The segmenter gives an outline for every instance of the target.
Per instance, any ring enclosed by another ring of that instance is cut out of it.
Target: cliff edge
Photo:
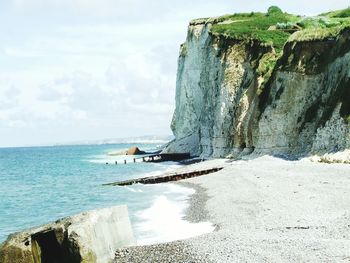
[[[176,96],[176,107],[171,126],[176,139],[166,147],[165,152],[191,152],[193,156],[212,157],[237,157],[249,154],[282,154],[300,156],[341,151],[350,148],[350,9],[332,12],[315,17],[303,17],[284,13],[277,7],[270,7],[267,13],[234,14],[216,18],[198,19],[190,22],[187,39],[181,47],[178,65]]]

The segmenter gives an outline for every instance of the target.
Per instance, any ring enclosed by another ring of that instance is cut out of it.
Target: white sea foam
[[[169,192],[158,196],[154,201],[151,207],[138,213],[137,215],[139,222],[135,224],[135,229],[138,237],[137,241],[139,245],[146,245],[184,239],[214,231],[214,227],[210,222],[192,223],[184,220],[185,211],[189,205],[186,201],[190,195],[194,193],[193,189],[177,186],[169,183]],[[174,201],[165,195],[171,193],[179,195]]]
[[[174,184],[167,184],[167,186],[168,190],[163,193],[168,194],[178,194],[176,198],[177,201],[184,201],[188,200],[189,196],[193,195],[195,192],[196,191],[192,188],[185,187]]]
[[[137,193],[141,193],[144,192],[140,189],[135,189],[135,187],[132,187],[124,186],[124,188],[132,192]]]

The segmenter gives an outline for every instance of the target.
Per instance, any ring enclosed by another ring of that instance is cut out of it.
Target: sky
[[[308,0],[280,1],[252,0],[248,1],[218,0],[213,1],[197,0],[180,0],[174,1],[154,0],[0,0],[0,147],[40,145],[112,138],[134,137],[145,135],[171,135],[170,124],[175,105],[175,93],[177,62],[180,43],[185,42],[188,22],[194,18],[215,16],[238,12],[265,11],[270,5],[277,5],[287,12],[310,15],[350,6],[350,1]]]

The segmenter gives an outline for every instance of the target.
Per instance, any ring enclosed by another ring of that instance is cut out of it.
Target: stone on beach
[[[128,149],[126,153],[126,155],[138,155],[145,154],[145,152],[140,150],[138,147],[132,147]]]

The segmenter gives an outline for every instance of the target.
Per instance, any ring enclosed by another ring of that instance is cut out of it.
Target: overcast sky
[[[334,9],[344,8],[350,5],[349,1],[312,0],[276,1],[252,0],[248,1],[218,0],[213,1],[197,0],[180,0],[174,1],[154,0],[1,0],[0,6],[0,146],[40,145],[63,142],[148,135],[165,135],[172,134],[169,128],[174,106],[175,80],[179,45],[185,40],[188,22],[192,18],[214,16],[243,11],[264,11],[271,5],[278,5],[285,11],[302,14],[315,14]]]

